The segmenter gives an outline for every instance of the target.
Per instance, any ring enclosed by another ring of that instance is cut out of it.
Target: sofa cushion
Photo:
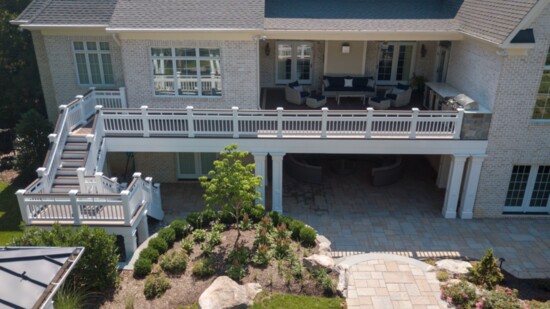
[[[409,85],[404,85],[406,84],[397,83],[399,84],[395,87],[398,89],[402,89],[401,90],[405,91],[409,89]]]
[[[375,88],[373,87],[369,87],[368,85],[365,89],[366,91],[371,92],[375,92]]]
[[[301,93],[300,91],[300,96],[301,98],[308,97],[310,95],[309,92],[302,91]]]
[[[366,77],[353,77],[354,79],[354,86],[366,86],[368,81],[368,78]]]
[[[395,100],[397,99],[397,94],[389,93],[385,95],[387,96],[386,97],[390,99]]]
[[[325,79],[327,79],[331,87],[332,86],[339,87],[343,87],[344,85],[344,78],[342,77],[332,77],[326,76]]]
[[[295,81],[288,84],[288,86],[292,88],[294,88],[301,85],[299,83],[298,81]]]
[[[301,92],[303,91],[303,86],[301,85],[299,85],[292,88],[295,90]]]
[[[370,88],[374,89],[374,84],[375,86],[374,79],[369,78],[367,81],[367,87]]]
[[[330,87],[330,83],[328,79],[325,78],[323,81],[323,84],[325,88]]]
[[[345,78],[344,81],[344,87],[349,88],[353,88],[354,80],[353,78]]]

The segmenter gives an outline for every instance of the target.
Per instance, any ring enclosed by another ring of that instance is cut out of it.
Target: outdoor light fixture
[[[342,54],[349,54],[350,52],[350,47],[349,43],[343,43],[342,46]]]
[[[420,54],[421,52],[421,57],[424,58],[426,56],[427,52],[427,51],[424,44],[422,44],[421,47]]]
[[[265,47],[264,48],[264,52],[266,56],[269,56],[271,51],[269,43],[266,43]]]
[[[498,259],[499,263],[499,268],[502,269],[502,265],[504,261],[505,263],[505,258],[502,258],[502,257]]]
[[[388,43],[389,42],[386,41],[382,42],[381,47],[382,50],[387,50],[388,48]]]

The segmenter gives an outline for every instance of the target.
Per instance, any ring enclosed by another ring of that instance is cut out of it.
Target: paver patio
[[[409,158],[406,162],[404,177],[396,184],[383,187],[374,187],[369,183],[367,172],[359,167],[354,175],[346,176],[335,175],[327,169],[322,185],[301,184],[289,177],[284,176],[284,212],[309,224],[332,241],[332,248],[335,256],[341,256],[372,252],[387,252],[415,258],[438,257],[464,257],[480,259],[488,248],[494,248],[495,256],[506,258],[502,268],[520,278],[550,278],[550,220],[546,217],[539,219],[493,219],[453,220],[445,219],[440,215],[445,191],[435,187],[435,175],[424,160]],[[202,209],[201,189],[197,183],[181,184],[163,184],[161,188],[163,196],[163,207],[166,211],[168,221],[190,211]]]

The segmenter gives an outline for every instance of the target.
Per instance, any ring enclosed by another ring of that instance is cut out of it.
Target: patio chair
[[[296,81],[287,85],[285,88],[285,98],[288,102],[293,104],[300,105],[304,104],[306,100],[309,96],[309,92],[303,90],[302,86]]]
[[[397,86],[385,92],[385,97],[391,100],[391,107],[400,107],[408,105],[410,102],[411,97],[412,93],[412,89],[411,87],[406,85],[398,84]]]

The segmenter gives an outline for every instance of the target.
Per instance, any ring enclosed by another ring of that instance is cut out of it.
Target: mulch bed
[[[204,290],[210,286],[217,276],[225,275],[226,258],[235,246],[237,238],[237,232],[234,228],[222,233],[222,241],[214,251],[214,257],[216,261],[216,274],[207,279],[199,279],[193,276],[191,272],[194,262],[201,255],[200,245],[196,244],[190,257],[185,273],[178,277],[168,277],[171,283],[171,288],[160,298],[153,300],[146,300],[143,293],[144,287],[144,280],[133,279],[133,271],[122,271],[121,276],[121,284],[113,299],[102,304],[101,308],[124,308],[127,301],[133,298],[134,308],[175,308],[179,306],[197,303],[200,296]],[[323,291],[304,269],[303,274],[304,281],[298,281],[288,275],[289,262],[285,260],[279,261],[272,259],[271,263],[264,268],[249,265],[247,274],[239,284],[255,282],[259,283],[264,291],[291,293],[303,295],[322,296]],[[241,232],[238,243],[252,249],[256,233],[255,229]],[[297,258],[303,260],[305,254],[311,254],[313,249],[304,248],[295,242],[291,246]],[[333,271],[330,275],[336,285],[338,274]],[[176,242],[173,248],[169,252],[181,248],[180,243]]]

